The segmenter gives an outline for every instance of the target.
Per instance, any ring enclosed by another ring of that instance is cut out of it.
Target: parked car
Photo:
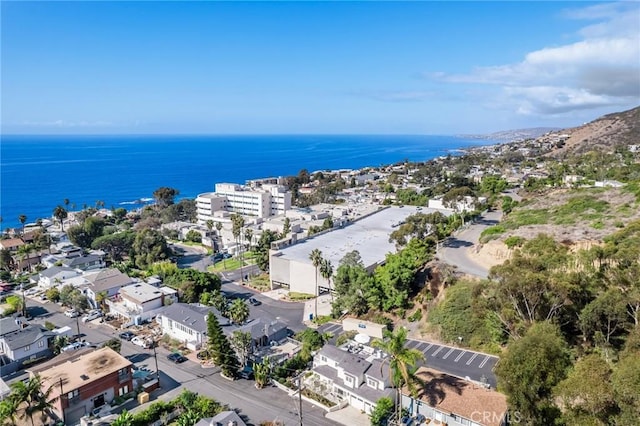
[[[88,322],[94,320],[103,316],[102,312],[95,310],[93,311],[91,311],[85,315],[82,319],[82,322]]]
[[[131,342],[136,345],[146,349],[151,348],[153,343],[150,339],[140,336],[136,336],[132,338]]]
[[[248,380],[253,378],[254,375],[253,370],[250,366],[245,366],[243,369],[238,372],[238,376],[240,377]]]
[[[87,342],[82,341],[80,342],[75,342],[61,348],[62,353],[63,352],[80,349],[80,348],[92,346]]]
[[[172,353],[168,355],[167,354],[167,359],[177,364],[180,363],[184,362],[188,359],[179,353]]]
[[[119,334],[119,337],[124,340],[130,341],[136,336],[133,332],[129,331],[126,331]]]
[[[65,316],[66,316],[70,318],[75,318],[79,316],[80,314],[79,312],[74,309],[68,309],[64,312]]]
[[[252,297],[248,299],[249,303],[253,306],[257,306],[261,305],[262,302],[258,300],[253,297]]]

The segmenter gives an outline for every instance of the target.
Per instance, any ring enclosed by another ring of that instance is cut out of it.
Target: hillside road
[[[486,213],[473,223],[469,225],[464,229],[458,231],[444,242],[438,252],[439,259],[444,262],[456,267],[458,271],[485,279],[488,275],[489,269],[485,266],[478,263],[471,258],[471,251],[477,249],[479,238],[483,230],[498,223],[502,215],[502,211],[491,211]]]

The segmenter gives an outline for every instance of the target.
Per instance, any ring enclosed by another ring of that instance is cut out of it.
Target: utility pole
[[[298,383],[299,403],[299,426],[303,426],[302,404],[302,384],[303,384],[302,380],[304,373],[301,373],[298,377]]]
[[[63,380],[61,377],[59,382],[60,388],[60,402],[62,418],[62,423],[65,424],[66,424],[65,417],[65,410],[64,403]]]
[[[152,345],[154,354],[156,371],[158,386],[159,389],[160,387],[160,376],[158,366],[157,356],[156,347],[156,342],[154,341],[152,341]]]
[[[77,334],[77,338],[79,339],[80,338],[80,334],[79,319],[79,313],[76,317]]]

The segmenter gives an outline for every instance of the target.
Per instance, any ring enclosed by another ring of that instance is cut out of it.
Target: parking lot
[[[494,390],[497,384],[497,380],[493,370],[499,358],[495,356],[474,351],[467,349],[454,347],[431,342],[423,341],[408,338],[407,347],[418,350],[424,354],[427,366],[443,372],[449,374],[459,377],[489,384]],[[334,339],[344,331],[340,324],[332,323],[327,323],[319,327],[318,331],[322,333],[333,333]]]

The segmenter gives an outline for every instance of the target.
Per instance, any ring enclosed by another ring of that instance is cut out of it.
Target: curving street
[[[464,273],[482,278],[487,278],[489,272],[488,268],[478,263],[471,258],[470,254],[477,246],[481,234],[485,229],[498,223],[502,215],[502,211],[492,211],[486,213],[475,222],[469,225],[464,229],[457,232],[445,241],[438,252],[439,259],[457,268],[457,270]]]

